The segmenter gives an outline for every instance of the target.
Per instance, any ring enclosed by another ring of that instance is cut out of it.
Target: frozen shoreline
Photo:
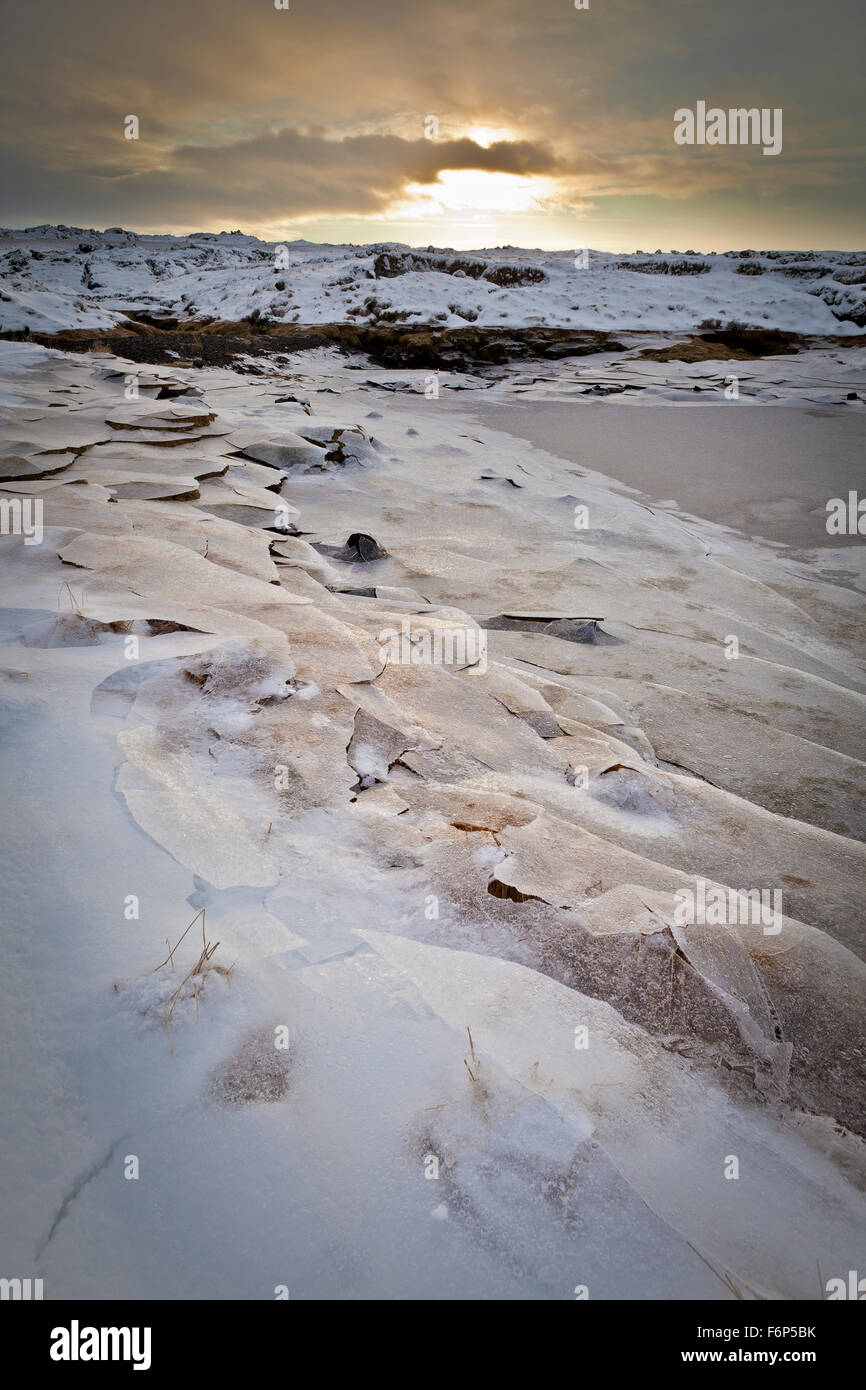
[[[7,1191],[1,1238],[16,1273],[45,1278],[45,1297],[273,1298],[276,1285],[300,1298],[572,1298],[579,1283],[595,1298],[728,1298],[695,1249],[749,1297],[815,1298],[817,1258],[827,1278],[856,1267],[864,1244],[865,1116],[856,1077],[865,995],[862,546],[798,557],[637,499],[601,472],[601,442],[621,407],[560,404],[598,422],[597,445],[577,464],[506,432],[511,411],[486,404],[522,392],[561,399],[601,369],[551,368],[537,385],[444,378],[438,400],[424,397],[424,372],[388,375],[318,352],[252,378],[225,370],[168,369],[0,343],[2,498],[37,496],[45,506],[42,544],[1,538],[5,918],[0,1008],[10,1039],[0,1062],[9,1102],[0,1148]],[[783,905],[778,935],[742,923],[677,925],[677,894],[702,879],[736,888],[779,888]],[[416,634],[488,623],[485,670],[386,661],[380,633],[405,621]],[[709,411],[752,440],[764,413],[757,404]],[[630,409],[636,438],[666,429],[672,408]],[[641,365],[658,392],[686,390],[689,371]],[[363,563],[348,538],[372,535],[385,555]],[[205,944],[219,942],[212,966],[184,979]],[[802,439],[800,408],[787,405],[785,430]],[[728,1155],[739,1155],[744,1180],[725,1181]],[[816,366],[791,359],[785,382]],[[577,620],[600,618],[600,637]]]

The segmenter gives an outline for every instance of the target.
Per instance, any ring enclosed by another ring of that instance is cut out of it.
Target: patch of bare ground
[[[275,1031],[264,1028],[251,1033],[242,1043],[235,1053],[222,1063],[211,1075],[209,1086],[211,1096],[220,1103],[232,1107],[254,1104],[275,1103],[283,1098],[289,1086],[291,1063],[291,1049],[277,1047]]]
[[[74,329],[55,334],[10,334],[2,336],[33,341],[59,350],[117,352],[132,361],[153,363],[171,362],[177,365],[228,365],[239,355],[252,357],[333,347],[348,354],[364,354],[378,365],[390,368],[413,368],[469,371],[482,366],[504,364],[514,360],[575,357],[627,350],[623,343],[606,333],[545,328],[496,328],[472,327],[447,329],[395,323],[333,323],[306,327],[254,318],[241,321],[128,321],[112,329]]]
[[[681,361],[689,363],[710,360],[753,360],[769,356],[794,354],[809,346],[811,340],[801,334],[773,329],[753,328],[737,323],[729,323],[723,326],[713,321],[706,321],[701,326],[706,331],[665,347],[643,349],[641,357],[662,362]],[[862,345],[864,339],[860,334],[855,338],[831,339],[834,346]]]

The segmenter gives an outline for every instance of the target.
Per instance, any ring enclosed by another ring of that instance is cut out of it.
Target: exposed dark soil
[[[1,338],[30,341],[65,351],[107,351],[136,362],[205,366],[228,366],[240,355],[253,357],[332,347],[349,354],[363,354],[381,367],[465,371],[522,360],[550,360],[632,350],[643,337],[658,340],[655,333],[640,334],[628,331],[628,345],[604,332],[555,328],[442,328],[387,324],[338,323],[309,326],[261,321],[225,321],[145,322],[142,318],[107,330],[73,329],[54,334],[0,333]],[[679,343],[645,349],[641,355],[658,361],[747,360],[771,355],[794,353],[809,345],[848,347],[866,345],[866,335],[816,338],[773,330],[753,329],[734,324],[706,326],[706,330]]]
[[[761,357],[797,353],[807,342],[801,334],[773,329],[749,328],[739,324],[732,323],[694,336],[684,342],[659,349],[648,349],[641,353],[642,357],[664,362],[674,360],[689,362],[708,360],[755,360]]]
[[[10,338],[22,338],[65,351],[110,351],[136,362],[212,365],[228,365],[238,355],[261,356],[332,346],[352,354],[365,354],[378,365],[391,368],[426,368],[458,371],[523,359],[578,357],[606,351],[626,351],[624,344],[605,333],[542,328],[524,329],[459,328],[453,329],[419,328],[396,324],[381,325],[329,324],[305,327],[289,324],[268,324],[244,322],[181,323],[170,328],[133,321],[109,330],[70,330],[55,334],[2,334]]]

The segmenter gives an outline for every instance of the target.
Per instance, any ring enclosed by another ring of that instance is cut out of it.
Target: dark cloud
[[[26,178],[37,198],[53,198],[59,185],[74,209],[92,208],[97,219],[112,215],[115,220],[152,220],[154,208],[168,224],[191,223],[216,217],[235,224],[251,221],[258,223],[317,213],[335,215],[382,212],[412,183],[433,184],[444,170],[473,169],[522,175],[564,173],[568,168],[550,150],[527,141],[497,142],[486,148],[471,139],[412,141],[389,135],[367,135],[332,139],[291,129],[216,146],[184,145],[164,155],[154,168],[138,167],[138,159],[116,160],[71,171],[26,169],[19,158],[5,170],[0,195],[0,213],[7,215],[14,205],[15,191]]]

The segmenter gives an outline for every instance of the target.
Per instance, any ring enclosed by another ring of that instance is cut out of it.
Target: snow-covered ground
[[[822,1282],[863,1266],[864,1219],[864,787],[863,546],[776,546],[631,491],[597,470],[591,448],[560,457],[521,437],[521,414],[570,400],[579,447],[582,412],[634,397],[671,415],[700,400],[749,423],[765,401],[786,403],[793,442],[802,411],[859,420],[866,374],[860,348],[742,364],[741,400],[725,400],[726,363],[674,364],[615,358],[504,369],[479,378],[382,371],[328,351],[250,363],[260,374],[157,367],[0,342],[0,505],[41,503],[41,532],[0,538],[3,827],[2,1274],[45,1279],[45,1298],[398,1298],[820,1298]],[[497,251],[490,260],[543,263],[548,281],[511,290],[428,271],[368,282],[369,250],[304,247],[288,275],[302,322],[344,314],[362,292],[481,304],[492,319],[529,301],[549,323],[581,284],[575,321],[597,324],[612,310],[691,323],[704,316],[771,318],[780,327],[846,331],[799,280],[735,275],[737,261],[713,258],[709,274],[673,279]],[[48,232],[39,259],[4,271],[4,290],[57,326],[94,313],[113,323],[130,299],[230,317],[274,300],[271,251],[245,238],[127,238],[109,256]],[[678,921],[676,894],[706,885],[781,893],[779,927]],[[623,442],[639,458],[647,412],[635,408]],[[79,289],[84,261],[100,288]]]
[[[501,327],[544,325],[585,329],[690,331],[709,321],[731,321],[807,334],[851,334],[866,327],[866,253],[827,251],[774,251],[697,254],[689,250],[613,255],[590,250],[547,252],[501,247],[465,253],[444,249],[413,250],[394,244],[328,246],[301,241],[272,245],[238,232],[175,237],[139,235],[119,228],[106,231],[49,226],[0,232],[0,331],[46,333],[71,328],[108,328],[140,313],[168,315],[181,321],[207,318],[233,322],[254,315],[274,322],[303,324],[396,321],[419,325]]]

